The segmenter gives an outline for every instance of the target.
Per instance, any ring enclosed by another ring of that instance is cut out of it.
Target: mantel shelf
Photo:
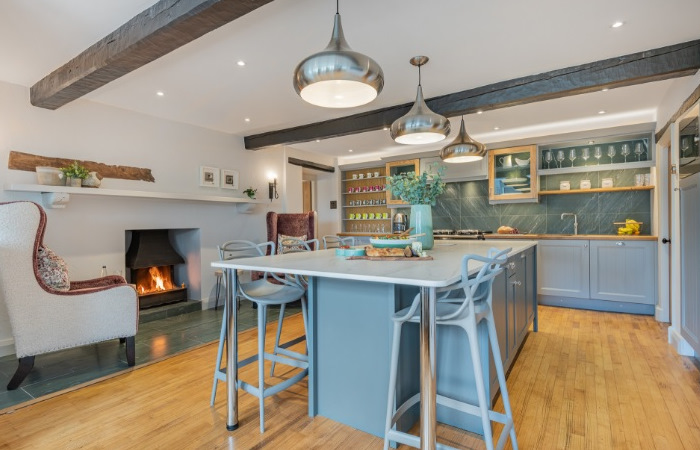
[[[149,198],[157,199],[180,200],[211,202],[261,204],[269,202],[265,200],[222,196],[185,193],[161,192],[126,190],[107,189],[101,188],[91,188],[29,184],[6,184],[3,188],[7,191],[48,193],[63,193],[79,195]]]
[[[573,194],[596,193],[614,192],[635,191],[639,191],[652,190],[656,186],[622,186],[624,187],[600,188],[582,189],[560,190],[552,190],[540,191],[538,195],[550,195]]]

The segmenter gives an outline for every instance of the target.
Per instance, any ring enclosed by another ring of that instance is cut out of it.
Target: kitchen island
[[[459,417],[440,410],[435,403],[436,391],[449,391],[458,398],[474,401],[475,393],[465,377],[470,359],[466,338],[445,330],[435,340],[435,289],[457,282],[461,278],[460,265],[462,257],[467,254],[485,255],[489,248],[512,248],[506,269],[494,284],[494,309],[501,348],[507,366],[512,363],[531,323],[536,321],[534,241],[482,242],[442,241],[431,250],[432,261],[380,261],[350,260],[336,256],[333,250],[296,253],[211,263],[226,270],[230,288],[237,285],[237,269],[296,274],[309,276],[309,346],[309,415],[319,414],[382,437],[387,395],[393,312],[411,302],[418,292],[421,296],[421,322],[417,330],[408,328],[403,338],[398,389],[398,402],[420,389],[422,400],[413,417],[421,416],[421,448],[435,448],[436,420],[457,425]],[[231,370],[228,379],[228,429],[237,427],[236,370]],[[227,353],[228,361],[237,361],[236,313],[229,317],[229,342],[234,342]],[[485,375],[491,381],[495,376],[490,359],[482,357]],[[478,418],[474,424],[459,422],[458,426],[479,432]],[[226,299],[228,311],[235,311],[230,290]],[[481,263],[472,262],[468,269],[472,275],[480,269]],[[486,340],[481,338],[482,355],[486,355]],[[436,372],[442,374],[436,385]],[[436,341],[441,351],[435,353]],[[461,394],[453,394],[457,386]]]

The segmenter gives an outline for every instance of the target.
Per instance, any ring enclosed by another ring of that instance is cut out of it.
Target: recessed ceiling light
[[[618,28],[624,25],[624,22],[620,21],[616,21],[610,26],[613,28]]]
[[[603,87],[602,92],[606,92],[609,91],[609,88],[604,88]]]
[[[320,142],[320,139],[316,139],[315,142]]]
[[[348,152],[352,153],[353,151],[353,149],[349,149]]]
[[[161,96],[161,97],[165,95],[163,91],[157,91],[156,94],[157,96]]]
[[[496,126],[492,129],[497,130],[501,129],[499,128],[501,127]]]
[[[478,109],[477,114],[483,114],[483,111],[479,110]]]
[[[251,119],[246,117],[245,119],[244,117],[244,121],[246,122],[250,122],[251,120]]]
[[[602,110],[598,111],[598,114],[605,114],[606,112],[605,110]]]
[[[247,65],[246,64],[245,61],[241,60],[239,60],[238,62],[237,60],[237,65],[242,67],[243,66]]]
[[[384,128],[383,126],[383,130],[386,131],[389,129],[389,128],[385,126]]]
[[[590,145],[594,144],[596,142],[593,140],[589,140],[588,143]]]

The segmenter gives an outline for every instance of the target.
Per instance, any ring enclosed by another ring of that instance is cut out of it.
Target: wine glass
[[[563,150],[558,150],[557,154],[556,159],[559,163],[559,168],[561,168],[562,163],[565,159],[565,155]]]
[[[616,150],[614,146],[615,145],[609,145],[607,151],[607,156],[609,156],[611,161],[610,161],[612,165],[613,162],[613,158],[614,158],[616,154]]]
[[[641,161],[641,155],[645,152],[641,143],[636,143],[635,146],[634,152],[637,156],[638,157],[638,161]]]
[[[681,156],[690,156],[688,155],[690,148],[690,137],[686,136],[681,139]]]
[[[552,155],[551,150],[547,150],[544,155],[544,160],[547,164],[547,169],[551,168],[551,163],[553,159]]]
[[[582,149],[582,158],[584,161],[584,167],[587,163],[587,161],[590,157],[590,149],[587,147],[586,147]]]
[[[577,157],[576,149],[575,148],[571,148],[569,152],[569,158],[571,162],[571,167],[575,166],[574,165],[574,162]]]
[[[600,159],[602,156],[602,149],[600,146],[596,146],[595,148],[594,146],[594,156],[597,160],[597,164],[599,165],[600,163]]]
[[[621,155],[624,156],[624,159],[626,163],[627,157],[630,153],[630,146],[627,144],[623,144],[621,148]]]

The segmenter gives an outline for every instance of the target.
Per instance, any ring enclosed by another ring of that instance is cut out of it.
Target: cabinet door
[[[445,168],[444,172],[443,181],[448,182],[455,182],[471,180],[483,180],[488,178],[488,158],[483,158],[482,160],[463,164],[451,164],[445,163],[438,157],[420,158],[420,172],[435,172],[434,165],[437,163]]]
[[[506,275],[504,271],[495,278],[492,287],[492,308],[497,335],[499,348],[501,354],[502,364],[506,371],[510,364],[509,358],[515,356],[509,354],[507,340],[507,310],[506,287]],[[493,360],[493,355],[489,351],[489,370],[491,386],[491,392],[492,398],[498,391],[498,385],[497,376]]]
[[[488,151],[489,183],[489,199],[491,203],[505,203],[510,201],[537,200],[538,196],[536,169],[536,146],[531,145],[493,150]]]
[[[537,260],[539,264],[537,272],[537,294],[542,295],[589,299],[589,242],[585,240],[559,240],[545,241],[538,241],[537,252]]]
[[[526,289],[525,290],[526,299],[527,323],[526,327],[533,322],[536,308],[536,283],[535,274],[537,261],[536,261],[534,248],[531,248],[522,253],[524,254],[526,260],[525,265],[525,274],[524,281]]]
[[[596,299],[645,304],[656,304],[656,241],[590,241],[591,298]]]
[[[698,234],[700,227],[700,215],[697,210],[700,203],[700,174],[696,174],[681,180],[680,206],[681,214],[681,230],[680,234],[681,244],[681,334],[698,354],[700,351],[700,282],[697,271],[700,267],[700,238]]]
[[[412,159],[408,160],[395,161],[386,163],[385,170],[387,176],[394,176],[410,172],[414,172],[418,175],[420,175],[420,159]],[[406,204],[406,202],[392,195],[390,189],[387,188],[386,195],[386,204]]]

